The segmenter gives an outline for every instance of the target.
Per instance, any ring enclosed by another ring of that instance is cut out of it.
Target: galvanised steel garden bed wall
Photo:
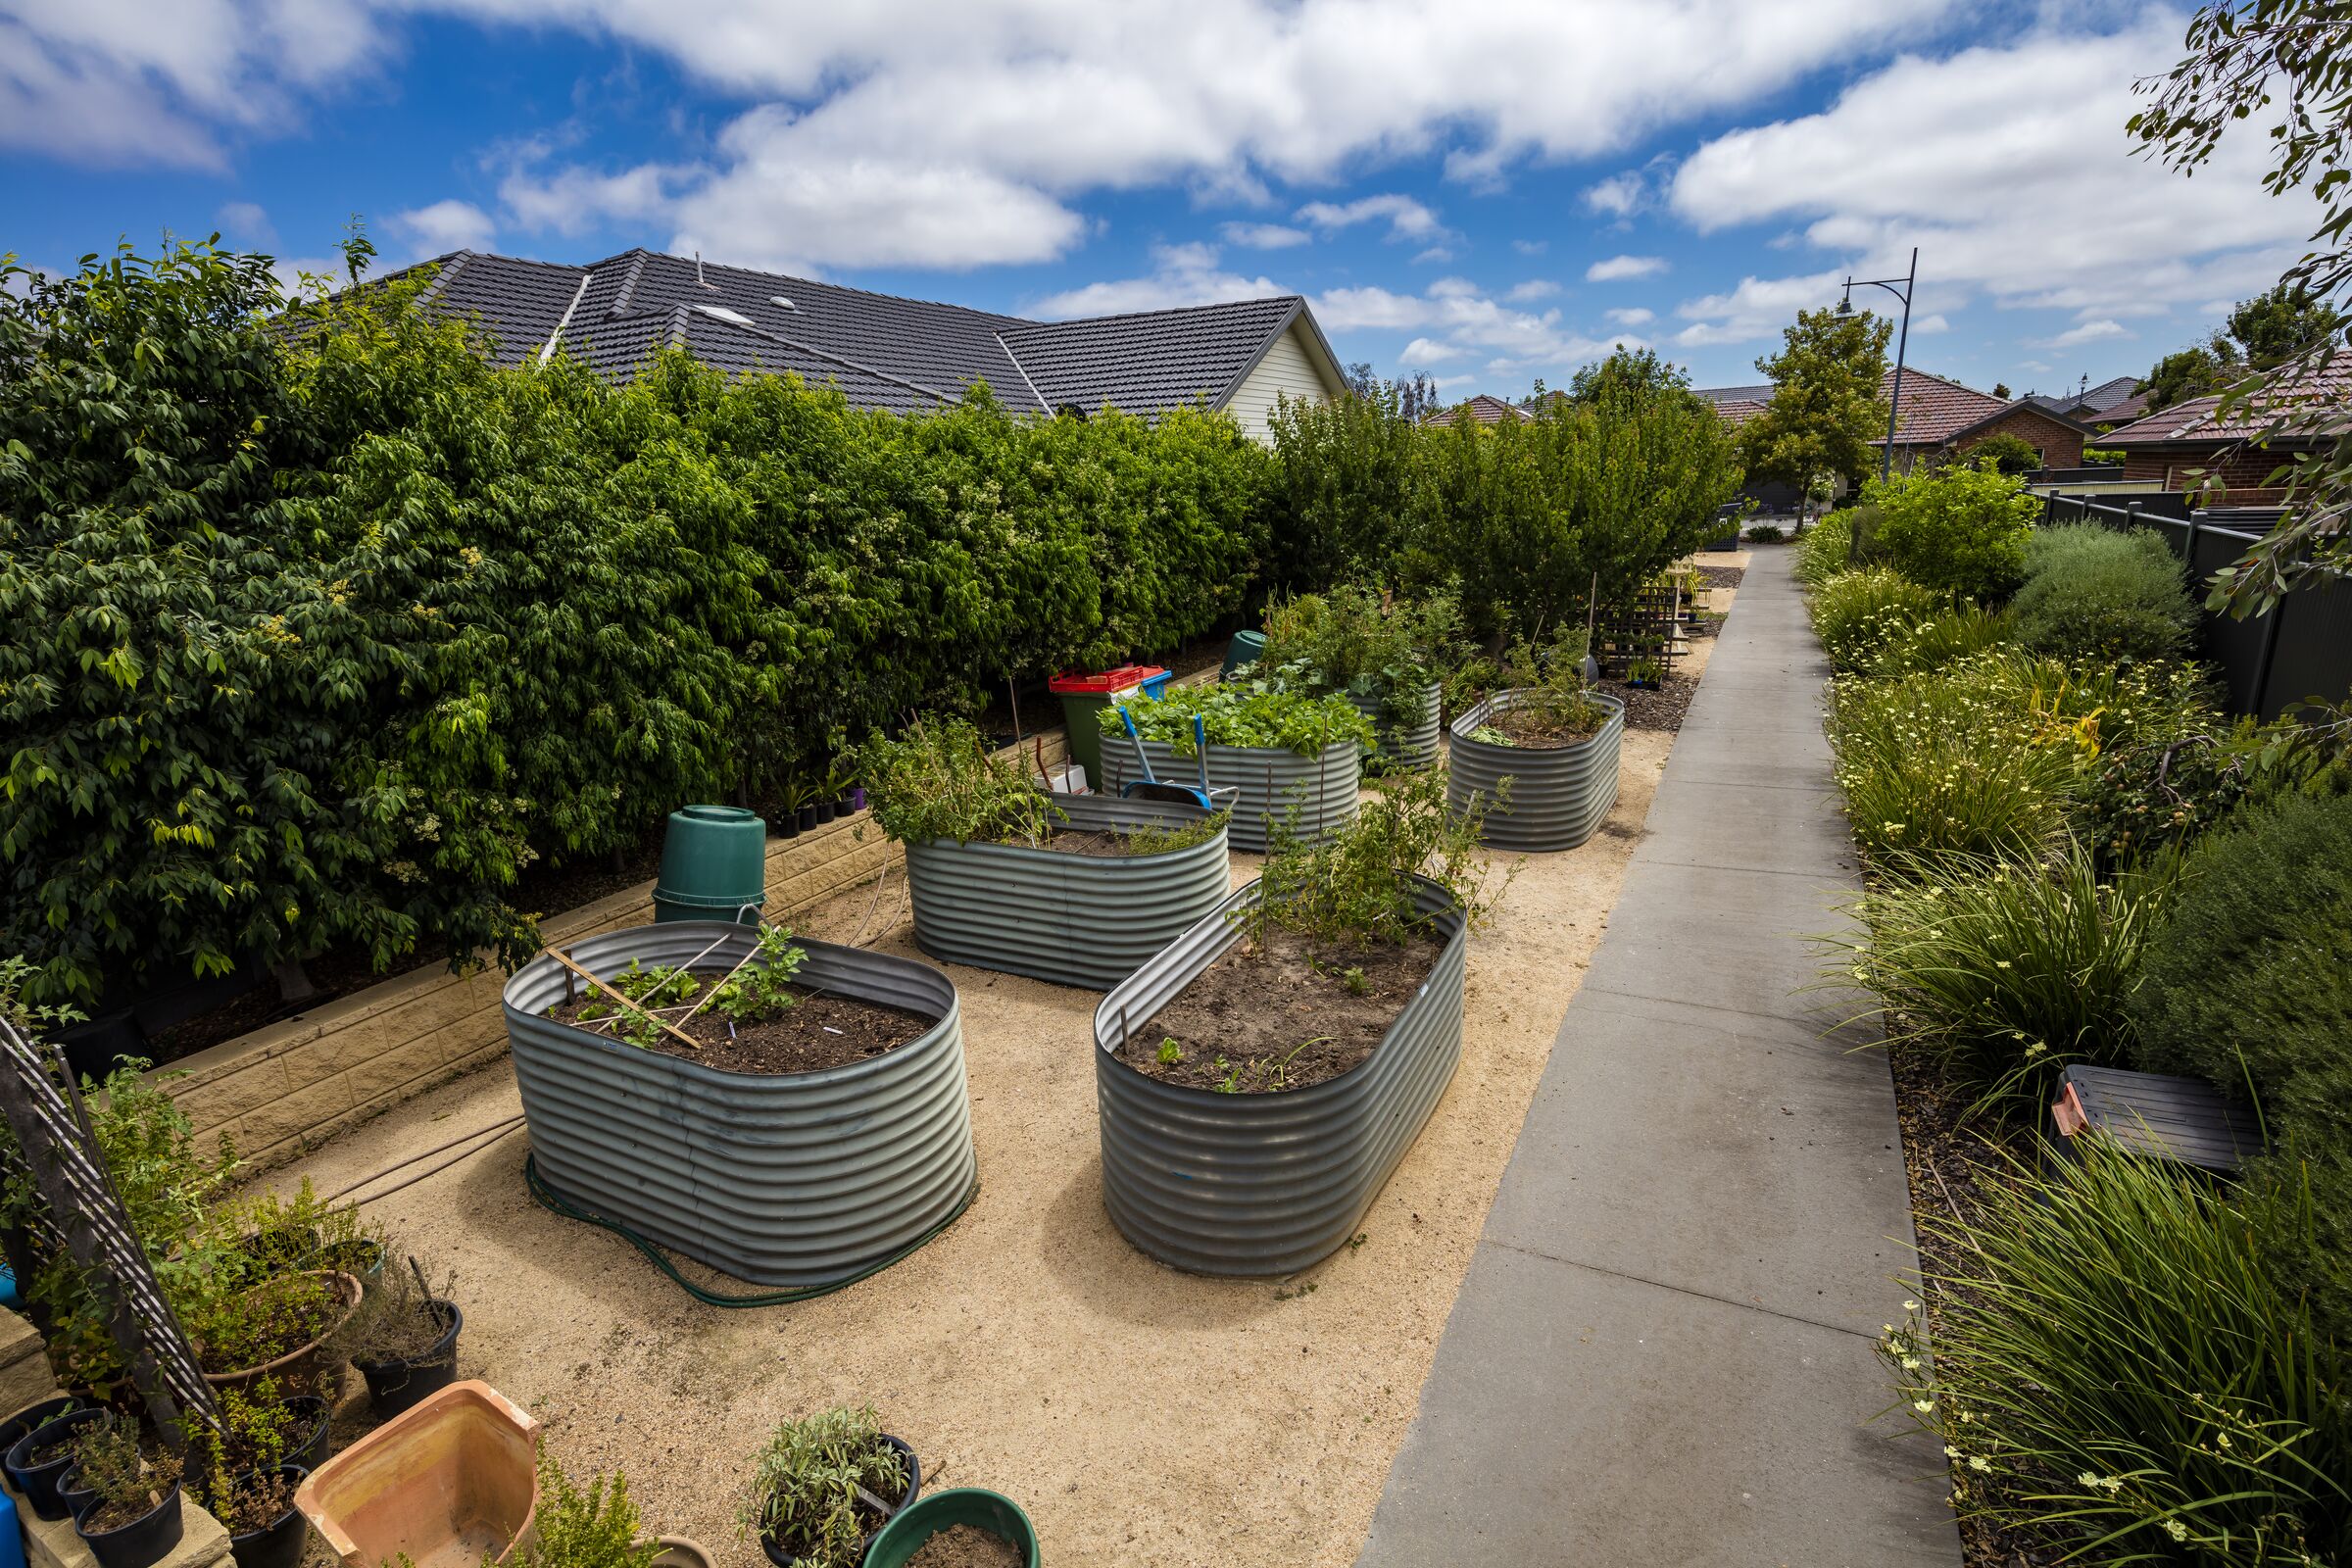
[[[1236,747],[1211,743],[1206,749],[1210,787],[1239,789],[1229,835],[1234,848],[1258,852],[1267,848],[1271,823],[1282,823],[1295,809],[1294,836],[1311,844],[1349,824],[1357,813],[1362,752],[1354,740],[1342,740],[1306,757],[1279,748]],[[1106,794],[1115,795],[1129,781],[1141,778],[1133,741],[1105,736],[1102,753],[1110,779]],[[1177,756],[1166,743],[1147,740],[1142,743],[1156,778],[1191,785],[1199,779],[1196,760]]]
[[[1511,779],[1506,805],[1489,805],[1480,842],[1498,848],[1537,852],[1569,850],[1580,846],[1595,832],[1617,800],[1624,716],[1623,702],[1604,693],[1592,693],[1592,700],[1610,711],[1600,731],[1565,748],[1521,748],[1471,739],[1475,730],[1518,704],[1520,692],[1497,692],[1451,724],[1447,789],[1448,808],[1460,812],[1475,799],[1492,802],[1503,777]]]
[[[1337,1079],[1283,1093],[1228,1094],[1163,1083],[1119,1059],[1123,1042],[1242,938],[1230,915],[1254,904],[1261,884],[1251,882],[1110,993],[1096,1013],[1098,1103],[1106,1208],[1122,1233],[1148,1255],[1190,1272],[1246,1277],[1286,1274],[1324,1258],[1348,1241],[1436,1106],[1460,1059],[1467,924],[1444,888],[1420,878],[1418,906],[1436,917],[1446,944],[1429,977],[1365,1061]]]
[[[1112,987],[1225,900],[1230,890],[1228,834],[1224,829],[1183,850],[1143,856],[1103,857],[1009,845],[944,840],[906,846],[916,943],[932,957],[1096,990]],[[1122,831],[1148,827],[1179,829],[1202,820],[1204,812],[1186,807],[1106,796],[1054,795],[1066,828],[1079,831]]]
[[[1441,688],[1433,681],[1422,693],[1418,716],[1408,724],[1394,724],[1383,716],[1383,699],[1348,692],[1348,701],[1376,725],[1377,739],[1376,755],[1393,768],[1420,772],[1434,765],[1439,755]]]
[[[586,987],[545,954],[514,974],[502,999],[537,1173],[563,1200],[744,1281],[786,1289],[828,1284],[858,1274],[909,1248],[956,1213],[976,1184],[956,993],[947,977],[927,964],[818,941],[806,941],[798,980],[863,1000],[908,1007],[938,1019],[920,1038],[877,1057],[837,1068],[795,1074],[735,1073],[616,1042],[542,1015]],[[608,981],[635,958],[649,966],[685,964],[722,937],[702,966],[730,967],[754,948],[756,929],[710,922],[677,922],[585,937],[566,951],[576,963]]]

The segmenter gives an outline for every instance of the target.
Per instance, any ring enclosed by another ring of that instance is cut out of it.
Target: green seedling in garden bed
[[[1233,684],[1172,687],[1164,699],[1140,701],[1125,706],[1143,739],[1166,744],[1179,758],[1194,756],[1193,718],[1200,715],[1207,742],[1213,746],[1285,750],[1306,758],[1343,739],[1368,747],[1375,743],[1374,725],[1342,695],[1314,696],[1289,689],[1269,678]],[[1097,716],[1105,737],[1125,738],[1118,706],[1102,709]]]
[[[1164,1037],[1157,1050],[1157,1058],[1162,1065],[1173,1065],[1183,1061],[1183,1053],[1177,1041],[1171,1037]]]
[[[1262,677],[1309,695],[1351,694],[1381,700],[1381,719],[1393,725],[1408,725],[1421,717],[1421,692],[1459,662],[1464,654],[1462,613],[1454,596],[1443,592],[1419,599],[1390,598],[1364,586],[1345,585],[1323,595],[1304,595],[1269,606],[1264,620],[1266,641],[1257,668]]]

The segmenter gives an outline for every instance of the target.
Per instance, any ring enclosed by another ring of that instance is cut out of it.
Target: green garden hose
[[[837,1280],[813,1286],[737,1296],[712,1293],[685,1278],[658,1247],[616,1222],[572,1207],[553,1192],[536,1171],[534,1155],[526,1154],[523,1170],[527,1191],[539,1204],[560,1216],[600,1226],[627,1241],[670,1280],[702,1303],[722,1308],[752,1308],[787,1304],[815,1298],[845,1289],[896,1264],[935,1239],[966,1211],[978,1192],[977,1180],[948,1216],[906,1247],[876,1262]]]

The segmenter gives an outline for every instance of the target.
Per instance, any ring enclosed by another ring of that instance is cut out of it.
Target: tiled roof
[[[2220,395],[2189,399],[2117,428],[2096,442],[2103,447],[2137,447],[2180,442],[2209,443],[2235,441],[2263,430],[2282,405],[2300,410],[2309,428],[2307,438],[2332,437],[2352,422],[2352,365],[2339,360],[2322,372],[2266,393],[2267,408],[2238,407],[2222,416]]]
[[[1695,396],[1722,405],[1728,403],[1768,403],[1776,388],[1770,383],[1752,385],[1692,389]]]
[[[1297,296],[1038,324],[1012,323],[1001,332],[1002,342],[1048,409],[1073,404],[1090,412],[1108,405],[1147,416],[1199,401],[1217,406],[1304,304]]]
[[[625,378],[663,345],[681,345],[714,368],[733,373],[795,371],[811,382],[832,382],[857,406],[906,411],[956,401],[980,382],[1011,409],[1043,411],[1073,405],[1089,415],[1110,405],[1148,416],[1201,398],[1219,407],[1292,318],[1306,315],[1298,296],[1051,323],[635,249],[583,268],[459,251],[439,259],[424,297],[432,308],[474,317],[494,343],[497,363],[514,365],[552,342],[601,374]]]
[[[1766,412],[1769,401],[1752,399],[1719,399],[1715,401],[1716,412],[1726,425],[1736,428]]]
[[[1510,420],[1529,417],[1525,410],[1502,399],[1486,394],[1479,394],[1458,405],[1433,412],[1425,417],[1424,423],[1452,423],[1458,416],[1466,413],[1474,423],[1491,426]]]
[[[2092,413],[2080,414],[2076,416],[2086,423],[2101,423],[2120,424],[2145,416],[2152,391],[2143,389]]]
[[[1908,367],[1903,370],[1896,435],[1896,445],[1936,445],[2009,408],[2009,402],[1932,373]],[[1882,380],[1879,396],[1884,401],[1894,397],[1894,371],[1890,368]]]

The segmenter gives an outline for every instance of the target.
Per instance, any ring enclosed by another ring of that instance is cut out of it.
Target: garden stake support
[[[551,948],[548,955],[573,975],[588,982],[593,988],[618,1003],[631,1011],[646,1012],[639,1005],[560,951]],[[658,1026],[690,1049],[699,1053],[700,1044],[665,1020],[647,1013]]]

